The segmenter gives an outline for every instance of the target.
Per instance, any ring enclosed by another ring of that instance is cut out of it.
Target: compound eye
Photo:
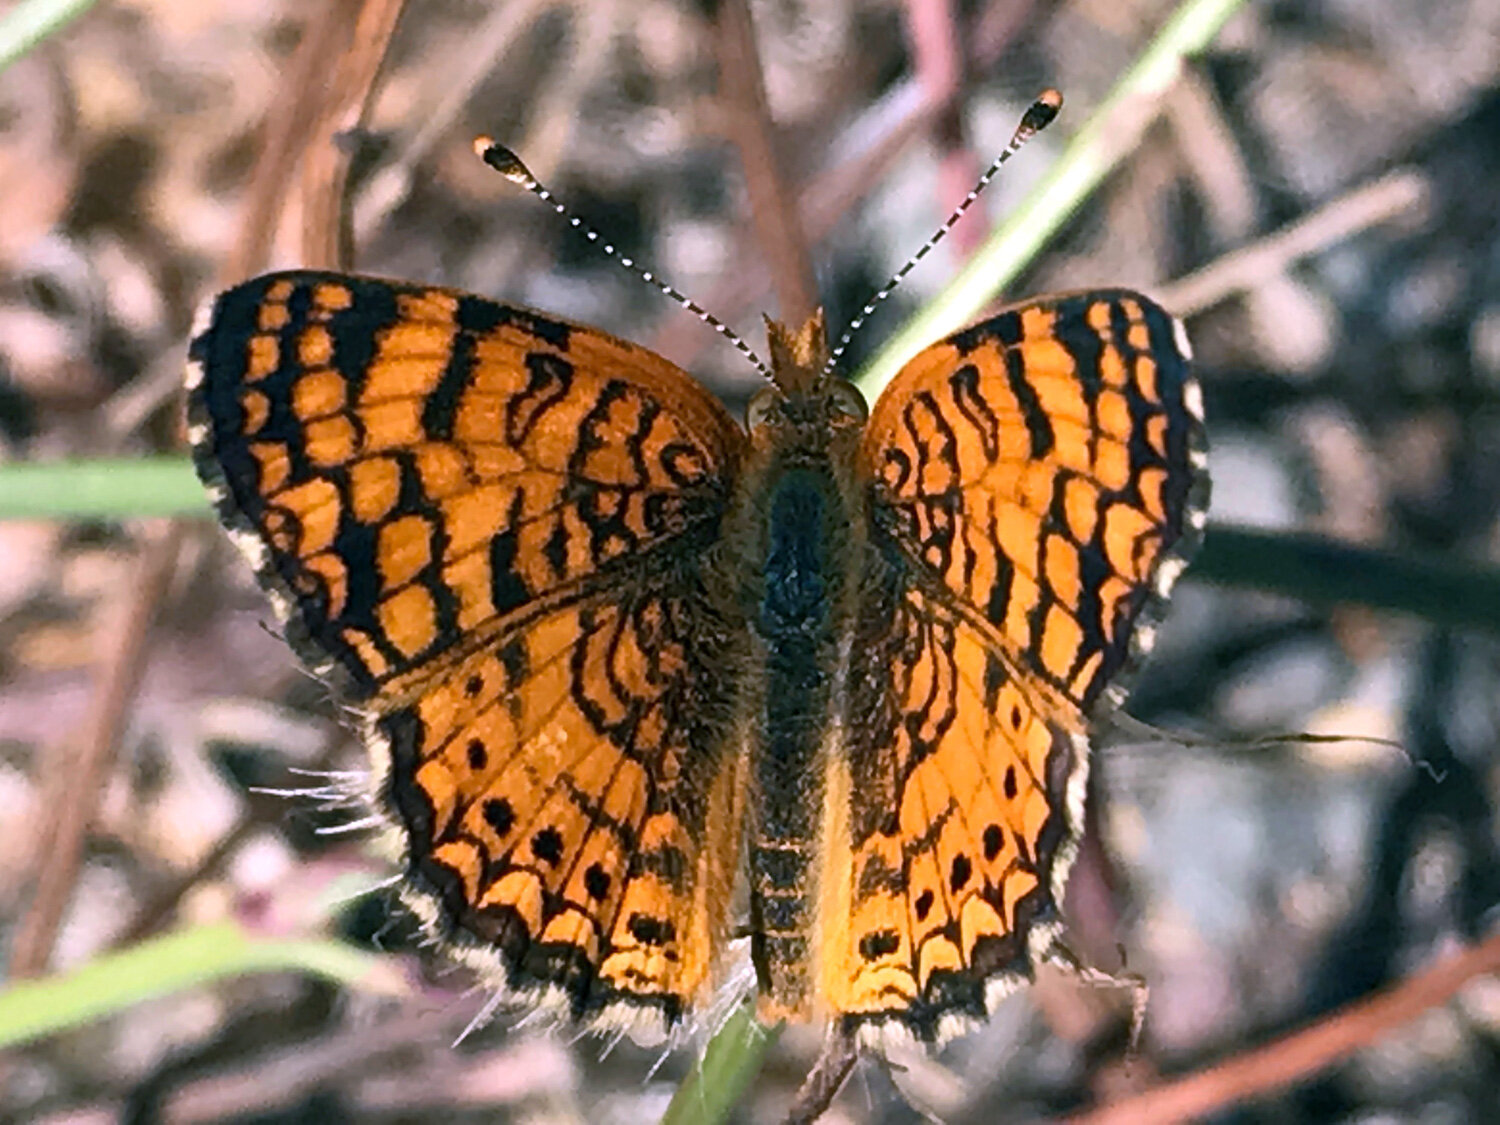
[[[830,402],[836,410],[861,422],[867,421],[869,412],[867,404],[861,392],[850,382],[835,379],[829,381],[827,389]]]
[[[759,390],[751,397],[746,410],[746,420],[748,428],[753,430],[765,424],[773,412],[785,400],[782,392],[774,386],[767,386]]]

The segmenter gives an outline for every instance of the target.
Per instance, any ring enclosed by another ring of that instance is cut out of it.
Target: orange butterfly
[[[601,332],[461,292],[341,274],[300,271],[264,275],[219,295],[191,341],[189,420],[197,469],[277,607],[298,652],[360,711],[379,775],[378,799],[402,843],[406,896],[434,934],[514,995],[647,1042],[666,1036],[722,980],[731,931],[747,928],[764,1020],[829,1018],[866,1040],[894,1031],[937,1042],[980,1018],[1058,947],[1060,895],[1082,831],[1089,717],[1122,701],[1124,678],[1150,641],[1150,622],[1201,530],[1207,495],[1201,405],[1180,326],[1144,296],[1115,289],[1044,298],[1002,312],[916,355],[868,412],[857,389],[830,374],[821,314],[796,331],[770,325],[772,383],[751,403],[746,431],[690,376],[655,354]],[[748,918],[734,918],[737,887],[747,891]]]

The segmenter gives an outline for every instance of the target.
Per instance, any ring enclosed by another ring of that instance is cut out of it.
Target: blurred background
[[[1068,899],[1072,947],[1090,964],[1142,976],[1151,994],[1138,1051],[1127,1064],[1130,996],[1050,974],[937,1056],[859,1063],[827,1122],[1048,1121],[1118,1102],[1117,1122],[1172,1119],[1126,1098],[1179,1075],[1248,1066],[1249,1079],[1199,1108],[1220,1122],[1481,1123],[1500,1120],[1500,980],[1474,969],[1413,992],[1465,946],[1491,950],[1500,895],[1500,576],[1500,0],[1251,0],[1164,91],[1126,108],[1132,151],[1007,293],[1120,284],[1143,288],[1188,321],[1207,404],[1215,501],[1205,550],[1182,582],[1128,710],[1150,727],[1101,724],[1091,800],[1092,831]],[[425,0],[421,3],[104,0],[0,71],[0,474],[28,464],[181,453],[180,390],[188,325],[200,300],[247,274],[336,254],[338,223],[317,201],[342,194],[355,269],[471,290],[599,326],[663,352],[741,408],[759,377],[697,321],[602,258],[550,212],[474,159],[472,136],[492,133],[623,251],[669,279],[758,344],[787,263],[752,216],[754,140],[769,133],[830,324],[840,329],[960,199],[1043,86],[1066,94],[1064,115],[1011,163],[975,210],[855,340],[855,366],[934,293],[1051,166],[1174,11],[1163,0],[760,0],[750,3],[765,107],[726,93],[724,13],[682,0]],[[348,811],[284,792],[320,784],[305,771],[360,770],[364,756],[322,686],[297,666],[247,568],[201,504],[182,517],[0,520],[0,955],[8,982],[74,969],[168,932],[230,932],[348,950],[359,959],[320,975],[273,971],[170,993],[0,1054],[0,1120],[44,1122],[647,1121],[660,1116],[695,1057],[541,1034],[506,1012],[453,1047],[482,1002],[468,976],[422,949]],[[734,1120],[780,1121],[822,1044],[802,1029],[784,1034]],[[1281,1043],[1284,1059],[1314,1059],[1318,1045],[1284,1037],[1309,1025],[1347,1036],[1346,1049],[1283,1085],[1251,1049]],[[1345,1005],[1393,987],[1409,1002],[1398,1014],[1349,1013]],[[1274,741],[1301,731],[1350,739]]]

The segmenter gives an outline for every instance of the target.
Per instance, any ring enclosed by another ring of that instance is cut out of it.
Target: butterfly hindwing
[[[658,1038],[699,998],[712,972],[726,926],[743,800],[740,762],[730,754],[714,716],[724,711],[725,684],[712,678],[714,638],[671,583],[645,583],[544,614],[499,644],[473,653],[407,705],[372,720],[372,744],[388,758],[386,790],[406,842],[407,895],[459,953],[512,993],[543,1001],[573,1017],[628,1028],[641,1040]]]
[[[1028,978],[1035,955],[1058,930],[1054,892],[1070,855],[1069,836],[1081,808],[1083,739],[1069,723],[1066,703],[1008,676],[993,639],[942,599],[908,587],[881,611],[869,614],[857,645],[856,689],[843,753],[830,759],[831,790],[847,794],[849,819],[825,840],[824,910],[843,940],[824,946],[821,976],[826,1003],[852,1029],[878,1033],[893,1025],[926,1041],[941,1041],[986,1013],[996,997]]]

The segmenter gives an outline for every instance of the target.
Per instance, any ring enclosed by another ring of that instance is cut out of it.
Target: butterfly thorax
[[[748,669],[739,710],[750,733],[751,775],[758,797],[749,804],[760,813],[747,824],[752,956],[759,977],[763,1019],[807,1018],[813,986],[817,853],[824,803],[822,782],[833,737],[842,724],[842,697],[868,520],[857,463],[863,406],[852,386],[820,376],[824,349],[820,316],[794,337],[773,324],[771,334],[776,387],[768,389],[751,407],[749,448],[729,517],[728,558],[747,631]]]

